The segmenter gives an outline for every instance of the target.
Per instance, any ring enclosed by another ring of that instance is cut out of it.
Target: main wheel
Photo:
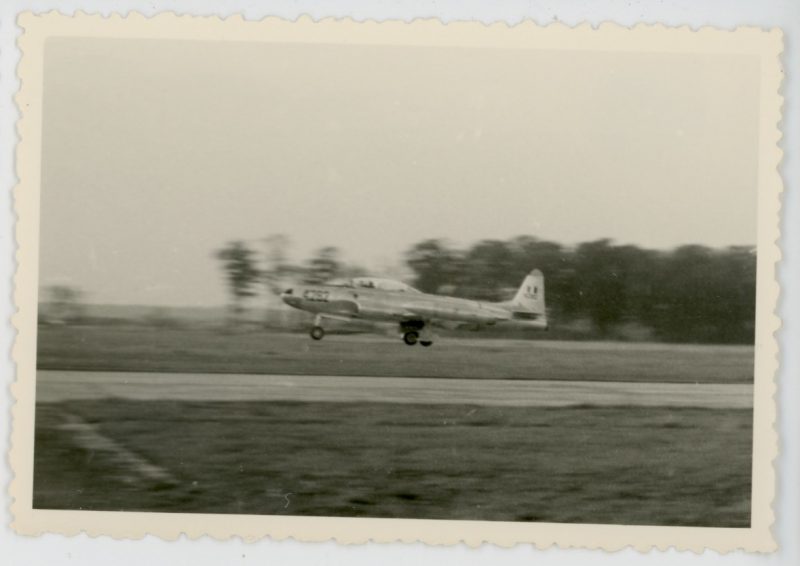
[[[425,347],[428,347],[432,345],[433,343],[432,341],[428,340],[422,340],[424,341],[420,341],[420,344]]]
[[[324,329],[322,327],[318,326],[314,326],[310,331],[310,335],[312,339],[316,340],[320,340],[324,337],[325,333]]]
[[[403,340],[407,345],[411,346],[416,344],[418,340],[419,334],[415,331],[407,331],[403,336]]]

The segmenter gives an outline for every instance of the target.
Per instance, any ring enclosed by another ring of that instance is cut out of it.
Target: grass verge
[[[382,376],[623,381],[696,383],[753,383],[753,347],[581,342],[569,342],[443,338],[431,348],[405,346],[399,339],[373,335],[330,336],[317,343],[304,334],[256,332],[228,333],[203,328],[181,329],[134,327],[54,327],[40,326],[38,338],[38,368],[45,369],[103,371],[138,371],[304,375]]]
[[[35,508],[378,517],[737,527],[750,525],[751,411],[623,407],[509,408],[451,405],[397,405],[378,403],[141,402],[110,399],[37,405],[33,504]],[[90,438],[106,438],[95,447],[76,440],[75,421],[92,428]],[[147,462],[171,478],[160,482],[158,474],[142,474],[124,462]],[[114,445],[129,454],[125,461],[114,455]]]

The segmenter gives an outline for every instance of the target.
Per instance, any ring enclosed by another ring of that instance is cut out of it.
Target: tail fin
[[[513,312],[522,314],[537,315],[534,319],[545,318],[546,314],[545,305],[545,285],[543,273],[538,269],[534,269],[524,280],[521,286],[510,303]]]

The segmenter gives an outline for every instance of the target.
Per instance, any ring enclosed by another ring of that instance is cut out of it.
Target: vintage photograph
[[[708,34],[711,50],[679,31],[660,47],[634,48],[648,30],[628,34],[626,47],[577,48],[584,36],[611,32],[574,29],[574,45],[538,44],[573,31],[445,29],[375,41],[377,23],[350,41],[334,21],[318,39],[314,23],[273,22],[257,40],[160,33],[77,33],[54,34],[42,42],[36,250],[23,249],[34,262],[35,396],[32,400],[30,504],[32,512],[51,511],[401,519],[501,523],[715,528],[745,531],[754,527],[754,471],[762,467],[754,431],[758,382],[770,386],[772,373],[758,375],[759,348],[771,353],[772,277],[777,189],[765,160],[775,157],[772,114],[778,81],[766,75],[781,40],[765,31],[737,37]],[[490,46],[484,40],[505,33],[511,40]]]

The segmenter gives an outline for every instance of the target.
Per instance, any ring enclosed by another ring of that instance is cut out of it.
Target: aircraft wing
[[[324,313],[326,314],[322,314],[323,318],[345,322],[353,322],[353,318],[348,316],[341,315],[335,314],[330,314]]]
[[[334,300],[327,303],[327,308],[335,313],[339,313],[343,315],[357,314],[360,310],[357,302],[353,300]]]
[[[399,317],[403,322],[418,321],[425,322],[429,321],[431,317],[429,313],[421,312],[417,312],[415,309],[406,307],[402,312],[398,313]]]
[[[320,316],[330,319],[346,321],[351,321],[360,311],[359,305],[356,301],[344,299],[328,301],[322,303],[325,308],[317,311]]]

